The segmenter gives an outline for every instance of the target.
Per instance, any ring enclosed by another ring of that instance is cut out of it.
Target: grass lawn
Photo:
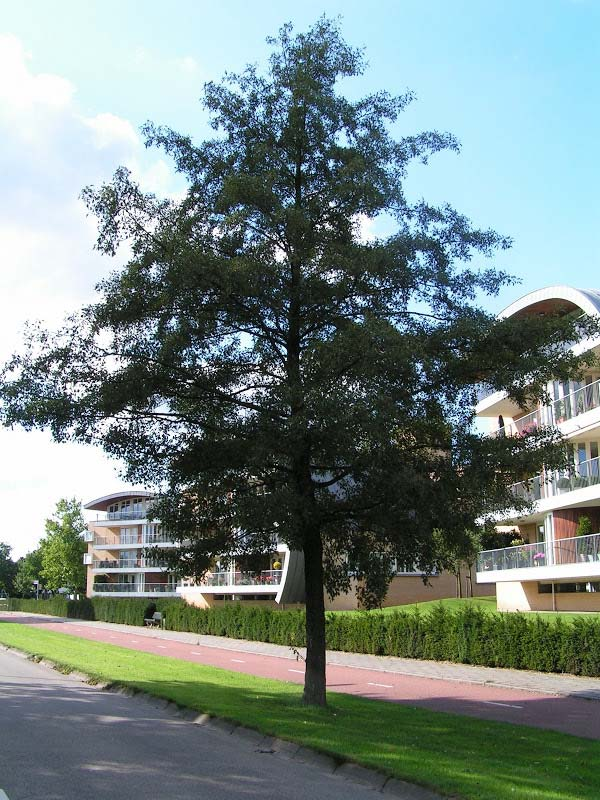
[[[433,606],[443,605],[450,611],[457,611],[467,607],[475,607],[487,613],[511,613],[497,611],[495,596],[483,596],[485,597],[462,598],[452,598],[427,601],[396,606],[387,607],[375,612],[354,611],[328,612],[329,613],[357,614],[366,613],[381,613],[388,614],[398,611],[404,611],[409,612],[417,609],[423,613],[427,613]],[[600,618],[600,613],[592,612],[518,612],[530,615],[538,615],[545,619],[555,621],[559,618],[564,621],[570,621],[576,618],[595,619]]]
[[[508,797],[523,800],[595,800],[600,796],[600,742],[522,726],[480,720],[333,693],[329,693],[328,709],[305,708],[301,703],[301,689],[298,685],[274,681],[158,656],[11,623],[0,623],[0,642],[100,679],[136,688],[210,714],[234,720],[269,735],[285,738],[431,788],[474,800],[500,800]]]

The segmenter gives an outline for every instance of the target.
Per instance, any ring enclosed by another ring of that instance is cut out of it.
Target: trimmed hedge
[[[432,660],[600,677],[600,620],[578,618],[568,622],[515,613],[487,613],[473,607],[451,612],[440,604],[427,613],[415,611],[386,614],[367,612],[360,614],[327,614],[327,646],[331,650]],[[305,645],[304,611],[286,611],[233,604],[210,609],[200,609],[177,599],[157,598],[151,602],[163,615],[167,629],[274,643],[295,647]],[[9,609],[142,626],[149,606],[149,600],[96,598],[75,601],[55,598],[51,600],[9,600]]]

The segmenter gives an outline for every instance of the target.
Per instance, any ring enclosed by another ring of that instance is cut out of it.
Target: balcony
[[[552,401],[550,405],[538,409],[494,431],[490,435],[497,437],[512,436],[523,436],[543,425],[559,425],[580,415],[600,407],[600,381],[596,381],[571,393],[560,399]]]
[[[176,595],[176,588],[173,584],[157,583],[146,583],[142,584],[130,583],[95,583],[92,589],[93,593],[104,594],[171,594]]]
[[[280,585],[283,572],[280,568],[279,570],[263,570],[257,573],[243,572],[234,572],[228,571],[209,573],[202,579],[201,586],[215,587],[244,586],[262,587],[267,586],[277,587]]]
[[[110,520],[120,521],[122,520],[145,519],[149,510],[145,508],[134,508],[136,509],[131,509],[109,512],[108,511],[103,519]]]
[[[498,429],[489,434],[497,438],[512,436],[524,436],[528,433],[535,430],[539,427],[545,424],[553,424],[543,422],[541,409],[538,409]]]
[[[97,570],[123,570],[155,568],[159,568],[163,569],[167,566],[166,562],[153,559],[140,558],[138,559],[119,559],[93,560],[92,565],[92,569]]]
[[[137,534],[127,534],[120,537],[121,538],[108,537],[97,535],[94,538],[94,546],[99,546],[104,547],[108,546],[135,545],[142,545],[141,537]]]
[[[139,534],[124,534],[118,538],[96,535],[93,541],[94,547],[99,547],[107,549],[123,547],[124,546],[130,547],[134,546],[147,547],[158,545],[172,545],[174,544],[167,534],[142,536]]]
[[[562,399],[556,400],[552,403],[552,411],[555,424],[558,424],[594,409],[600,407],[600,381],[596,381],[569,394]]]
[[[529,480],[513,484],[510,488],[515,497],[531,502],[554,498],[581,489],[592,487],[600,484],[600,458],[594,458],[577,464],[569,471],[564,470],[551,472],[533,477]]]
[[[538,542],[494,550],[482,551],[477,558],[477,583],[491,583],[499,581],[519,581],[595,577],[600,576],[600,533],[557,540],[553,543]]]

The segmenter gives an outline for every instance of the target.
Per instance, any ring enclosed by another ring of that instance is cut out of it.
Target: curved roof
[[[154,496],[154,493],[143,490],[131,490],[118,491],[91,501],[84,505],[84,509],[89,510],[104,510],[106,506],[112,501],[127,498],[150,498]]]
[[[539,289],[525,295],[505,308],[498,316],[504,318],[516,315],[520,312],[541,312],[562,307],[567,311],[579,308],[589,316],[600,316],[600,290],[594,289],[578,289],[564,285],[558,285]]]

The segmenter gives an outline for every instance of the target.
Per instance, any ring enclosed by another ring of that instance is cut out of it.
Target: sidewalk
[[[552,695],[600,700],[600,679],[552,673],[545,673],[499,668],[493,668],[445,662],[415,660],[402,658],[327,651],[327,664],[373,670],[402,675],[510,688]],[[111,623],[52,617],[21,612],[3,612],[3,617],[34,617],[40,621],[46,620],[81,627],[87,626],[130,633],[140,636],[169,640],[239,652],[245,652],[296,660],[296,654],[287,646],[243,640]],[[305,652],[303,648],[298,650],[304,659]]]

